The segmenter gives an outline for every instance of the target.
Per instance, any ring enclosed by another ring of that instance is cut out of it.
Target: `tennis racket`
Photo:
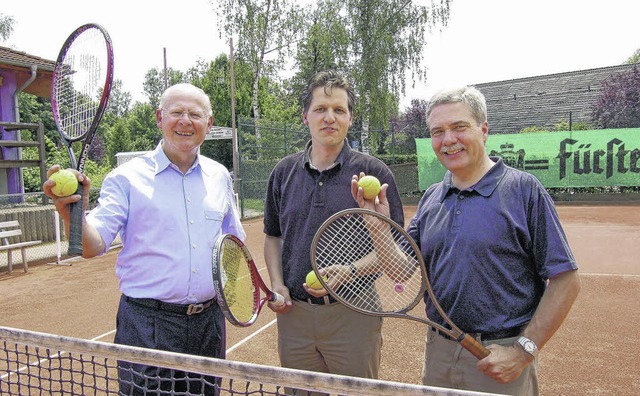
[[[457,341],[477,358],[481,359],[489,355],[490,351],[474,338],[460,330],[445,313],[435,297],[428,278],[423,258],[417,245],[404,229],[388,217],[367,209],[348,209],[337,213],[326,220],[317,231],[312,242],[311,255],[312,266],[323,286],[335,299],[351,309],[364,314],[376,316],[406,318],[427,324]],[[425,290],[428,294],[431,302],[451,329],[445,327],[429,319],[408,314],[423,298]]]
[[[228,321],[235,326],[244,327],[250,326],[255,322],[264,304],[268,301],[273,302],[278,306],[284,305],[285,301],[283,296],[270,290],[261,277],[249,251],[242,241],[233,235],[229,234],[222,234],[216,241],[213,248],[212,267],[213,284],[216,294],[217,301]],[[267,295],[261,298],[261,290]]]
[[[59,53],[53,73],[51,96],[53,116],[70,158],[71,166],[81,173],[94,135],[107,105],[113,78],[113,53],[111,40],[106,30],[97,24],[86,24],[75,30],[67,39]],[[83,199],[70,205],[70,229],[68,255],[82,255],[82,206]],[[80,153],[77,161],[72,146],[72,142],[83,141]],[[81,183],[75,193],[82,195],[83,190]]]

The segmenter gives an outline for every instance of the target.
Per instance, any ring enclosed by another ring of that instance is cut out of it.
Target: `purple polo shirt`
[[[269,236],[281,237],[283,241],[282,254],[282,262],[284,281],[292,297],[299,300],[305,300],[311,297],[303,288],[306,275],[311,270],[310,253],[311,243],[316,232],[324,221],[336,212],[346,209],[359,207],[351,195],[350,183],[353,176],[361,172],[377,177],[382,184],[388,183],[387,197],[390,203],[391,218],[403,226],[404,216],[399,194],[392,172],[383,162],[376,158],[351,149],[345,139],[345,144],[334,165],[330,168],[321,172],[311,166],[308,154],[310,142],[306,146],[305,150],[288,156],[279,161],[270,175],[265,201],[264,222],[264,233]]]
[[[408,232],[420,246],[435,295],[446,313],[463,331],[485,333],[522,326],[530,321],[545,289],[545,281],[561,273],[577,269],[577,264],[570,249],[551,198],[539,181],[532,175],[507,166],[500,158],[491,158],[497,163],[474,187],[461,191],[452,186],[452,174],[447,172],[442,182],[430,186],[421,199],[415,216],[409,224]],[[439,323],[445,324],[425,294],[427,316]]]

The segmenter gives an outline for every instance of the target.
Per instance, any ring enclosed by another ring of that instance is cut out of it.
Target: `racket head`
[[[376,212],[364,209],[347,209],[333,215],[324,222],[315,234],[312,244],[311,253],[312,266],[320,281],[328,292],[340,302],[359,312],[379,316],[394,316],[411,311],[423,298],[426,286],[424,280],[426,276],[423,262],[416,244],[400,226],[387,217]],[[357,261],[375,254],[377,258],[382,259],[383,249],[377,249],[372,238],[372,231],[390,233],[392,238],[385,239],[388,248],[399,248],[408,257],[405,263],[393,263],[395,270],[389,271],[376,271],[363,276],[354,276],[349,267],[348,271],[344,266],[350,266]],[[335,264],[343,266],[341,270],[331,271],[327,280],[323,279],[322,272]]]
[[[480,360],[489,355],[490,351],[474,338],[460,330],[448,317],[438,302],[431,287],[422,255],[419,248],[413,239],[402,227],[386,216],[367,209],[348,209],[337,213],[326,220],[317,231],[312,242],[311,255],[312,266],[318,278],[328,292],[337,300],[355,311],[370,315],[378,316],[399,317],[416,320],[429,325],[450,336]],[[430,301],[451,329],[445,327],[427,318],[416,317],[408,314],[423,298],[425,292],[429,295]],[[350,267],[358,259],[358,273],[354,275]],[[328,280],[323,279],[324,274],[328,275]]]
[[[51,95],[51,101],[53,114],[57,127],[63,138],[69,142],[79,141],[87,136],[90,132],[95,132],[106,107],[111,90],[113,78],[113,51],[111,39],[107,31],[100,25],[90,23],[79,27],[67,38],[59,53],[53,73]]]
[[[235,326],[246,327],[254,323],[258,316],[260,305],[260,291],[251,264],[253,260],[249,251],[241,240],[232,234],[223,234],[217,238],[214,245],[212,257],[212,272],[213,284],[218,304],[228,321]]]

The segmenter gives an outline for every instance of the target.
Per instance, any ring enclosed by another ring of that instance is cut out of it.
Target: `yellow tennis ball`
[[[374,176],[367,175],[363,177],[358,181],[358,186],[363,189],[363,195],[365,199],[373,199],[379,194],[381,187],[380,181]]]
[[[49,180],[54,180],[56,184],[52,189],[53,194],[59,197],[64,197],[69,196],[75,193],[78,187],[78,181],[76,175],[72,172],[68,170],[61,170],[49,176]]]
[[[323,288],[323,286],[321,283],[318,279],[315,272],[312,270],[307,274],[306,279],[306,283],[308,287],[314,289],[318,290]],[[322,277],[325,282],[329,279],[325,276]]]

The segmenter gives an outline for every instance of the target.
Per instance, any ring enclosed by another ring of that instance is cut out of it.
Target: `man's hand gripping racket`
[[[270,302],[277,306],[282,306],[286,303],[283,296],[270,290],[263,281],[248,249],[240,239],[230,234],[222,234],[216,241],[213,249],[212,266],[213,285],[216,293],[216,297],[222,311],[229,322],[234,325],[244,327],[252,325],[256,320],[264,304]],[[267,295],[261,298],[261,290]]]
[[[314,236],[311,251],[312,266],[324,288],[337,300],[353,310],[369,315],[385,317],[395,317],[415,320],[429,325],[458,342],[480,360],[489,355],[490,351],[474,338],[460,330],[448,317],[440,306],[431,288],[422,256],[417,245],[404,229],[388,217],[368,209],[348,209],[335,214],[325,221]],[[445,327],[429,319],[408,314],[423,298],[425,291],[429,294],[430,301],[451,329]]]

